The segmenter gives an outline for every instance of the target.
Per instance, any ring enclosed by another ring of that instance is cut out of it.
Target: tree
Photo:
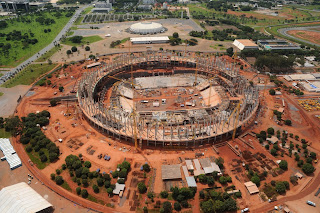
[[[31,145],[27,145],[29,146],[26,146],[26,150],[27,152],[31,152],[33,149]]]
[[[147,191],[147,188],[143,182],[139,182],[137,186],[138,187],[139,193],[143,194],[144,193]]]
[[[88,184],[88,180],[86,179],[82,179],[82,183],[84,187],[86,187],[90,184]]]
[[[56,174],[52,173],[51,173],[50,177],[51,175],[51,180],[55,180],[55,175]]]
[[[274,135],[274,128],[271,127],[267,129],[267,133],[271,135]]]
[[[316,169],[312,166],[313,165],[309,163],[305,163],[302,167],[302,171],[306,174],[308,175],[313,173],[315,170]]]
[[[206,184],[207,182],[207,176],[203,174],[200,174],[198,177],[199,182],[203,184]]]
[[[58,157],[58,154],[54,152],[49,152],[49,158],[50,162],[54,162]]]
[[[291,126],[292,125],[292,121],[287,119],[286,121],[285,119],[285,125]]]
[[[60,92],[63,92],[64,91],[64,87],[62,86],[60,86],[59,89]]]
[[[219,182],[222,184],[226,184],[227,182],[227,178],[223,176],[222,175],[219,179]]]
[[[165,213],[171,213],[172,211],[172,205],[169,201],[165,201],[163,204],[163,208]]]
[[[229,199],[225,200],[224,205],[226,211],[236,211],[237,209],[237,204],[235,200],[231,198],[227,198]]]
[[[144,164],[143,166],[143,170],[146,172],[150,172],[150,168],[149,164]]]
[[[104,182],[105,181],[101,178],[98,178],[97,181],[98,186],[101,186],[99,187],[103,186]]]
[[[290,182],[293,184],[297,184],[298,180],[299,179],[295,176],[291,176],[290,178]]]
[[[268,151],[269,149],[269,144],[266,144],[265,147]]]
[[[44,154],[39,156],[41,157],[40,158],[41,162],[46,162],[48,159],[46,155]]]
[[[73,43],[81,43],[81,42],[83,38],[82,36],[72,36],[74,37],[70,37],[69,40]]]
[[[112,188],[108,188],[107,191],[107,193],[111,196],[113,193],[113,189]]]
[[[230,57],[233,56],[234,53],[233,48],[234,47],[229,47],[231,48],[227,48],[226,51],[227,53]]]
[[[79,187],[76,188],[76,192],[79,196],[81,192],[81,188]]]
[[[213,186],[214,184],[214,178],[211,176],[210,175],[207,179],[207,182],[209,186]]]
[[[274,89],[270,89],[269,92],[270,95],[275,95],[275,90]]]
[[[316,159],[316,153],[314,152],[310,152],[310,156],[312,159]]]
[[[90,47],[88,46],[86,46],[85,49],[85,51],[90,51]]]
[[[86,189],[82,189],[81,194],[81,195],[83,198],[87,198],[88,197],[88,193]]]
[[[123,161],[121,165],[121,169],[123,169],[123,168],[127,170],[128,172],[130,170],[131,166],[131,164],[127,161]]]
[[[201,203],[201,209],[202,209],[204,213],[210,213],[215,212],[214,204],[212,199],[209,200]]]
[[[68,55],[72,54],[71,50],[67,50],[66,53]]]
[[[251,181],[257,185],[258,186],[260,186],[260,178],[256,175],[254,175],[251,179]]]
[[[91,162],[90,161],[86,161],[85,160],[84,165],[86,168],[90,168],[91,166]]]
[[[273,148],[274,149],[271,149],[270,153],[274,156],[278,155],[277,154],[277,150]]]
[[[181,206],[179,202],[175,202],[174,204],[174,208],[176,211],[180,211],[181,210]]]
[[[176,32],[173,33],[173,38],[179,38],[179,34]]]
[[[162,191],[160,194],[161,197],[163,198],[167,198],[168,196],[168,192],[166,191]]]
[[[286,188],[284,183],[280,181],[277,182],[275,187],[277,192],[280,194],[282,194],[286,192]]]
[[[58,103],[57,99],[51,99],[50,101],[50,105],[53,107],[57,105]]]
[[[215,163],[220,167],[218,168],[223,169],[224,168],[223,163],[224,165],[224,159],[220,157],[218,157],[215,161]]]
[[[288,191],[289,188],[290,190],[290,186],[288,181],[283,181],[283,183]]]
[[[62,176],[56,176],[55,179],[56,184],[59,185],[63,184],[64,180],[63,180]]]
[[[279,167],[284,170],[287,170],[288,169],[288,165],[287,161],[283,160],[281,160],[280,164],[279,162]]]
[[[72,52],[76,52],[77,51],[77,47],[73,46],[71,49]]]
[[[93,185],[92,187],[95,193],[99,193],[99,187],[97,185]]]

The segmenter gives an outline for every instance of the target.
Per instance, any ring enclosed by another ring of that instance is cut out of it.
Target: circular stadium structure
[[[154,52],[151,51],[118,55],[111,61],[91,70],[83,75],[79,82],[78,89],[78,97],[79,105],[86,119],[95,127],[105,133],[133,144],[137,141],[140,147],[152,146],[157,147],[196,147],[200,145],[217,143],[231,137],[235,129],[239,130],[243,126],[250,124],[253,120],[259,104],[259,92],[257,88],[251,85],[243,76],[239,75],[239,68],[222,57],[210,56],[212,57],[198,56],[194,57],[190,54],[173,52]]]
[[[162,24],[154,22],[140,22],[138,23],[132,24],[129,29],[128,29],[130,33],[146,35],[144,34],[153,34],[162,33],[166,31],[166,28],[163,27]]]

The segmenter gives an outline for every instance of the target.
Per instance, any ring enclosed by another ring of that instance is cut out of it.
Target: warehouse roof
[[[125,187],[125,184],[121,184],[117,183],[115,185],[115,189],[113,190],[113,194],[118,194],[116,195],[120,194],[121,191],[124,191]]]
[[[247,39],[237,39],[234,41],[237,41],[245,46],[259,46],[251,40]]]
[[[197,187],[197,186],[194,176],[188,176],[190,177],[186,177],[186,182],[187,180],[188,187]]]
[[[20,183],[3,188],[0,192],[0,212],[3,213],[9,213],[13,212],[18,213],[25,213],[38,212],[51,207],[53,206],[33,189],[28,185],[24,182],[22,182]]]
[[[10,167],[10,169],[14,169],[22,165],[21,161],[19,157],[14,149],[11,144],[9,139],[5,138],[0,138],[0,149],[3,153]]]
[[[255,184],[251,181],[245,183],[244,184],[248,190],[250,194],[258,193],[259,191],[258,187],[255,185],[257,184]]]
[[[174,165],[162,165],[161,171],[162,175],[162,180],[170,180],[175,179],[179,179],[183,178],[181,176],[180,164],[176,164]]]

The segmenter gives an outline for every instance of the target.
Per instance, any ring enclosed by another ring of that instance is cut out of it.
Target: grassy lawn
[[[93,8],[93,6],[89,6],[91,7],[87,7],[85,10],[84,9],[82,13],[85,14],[86,14],[90,13]]]
[[[11,134],[10,133],[5,131],[4,129],[0,129],[0,138],[7,138],[11,137]]]
[[[72,190],[68,183],[67,183],[65,180],[61,186],[62,187],[67,190],[71,192],[72,192]]]
[[[48,59],[57,52],[62,48],[61,44],[60,47],[56,46],[54,47],[46,53],[37,59],[36,62],[47,62]]]
[[[8,54],[0,54],[0,67],[13,67],[19,64],[39,51],[49,44],[63,28],[69,20],[71,18],[65,16],[66,12],[61,12],[62,15],[59,18],[55,17],[56,12],[41,12],[43,18],[47,18],[54,19],[55,23],[48,25],[42,25],[35,20],[40,17],[34,14],[26,15],[23,16],[24,20],[20,20],[20,18],[8,21],[8,27],[1,29],[1,33],[8,33],[14,31],[12,30],[21,31],[21,35],[28,34],[30,39],[37,39],[39,43],[33,44],[35,45],[30,44],[24,47],[23,46],[22,40],[18,41],[17,40],[13,41],[14,40],[7,41],[5,37],[0,37],[0,43],[10,43],[11,47]],[[45,33],[44,32],[45,29],[51,29],[51,32]],[[30,21],[30,23],[26,23],[25,19]],[[33,33],[35,36],[31,37],[30,33]]]
[[[2,85],[2,87],[10,88],[15,86],[18,85],[30,85],[42,75],[53,69],[53,68],[57,66],[57,64],[32,64],[26,68],[15,76],[15,77],[9,80]]]
[[[87,44],[90,44],[104,39],[99,36],[96,35],[94,36],[83,37],[82,41],[80,42],[82,43],[74,43],[68,39],[67,39],[61,43],[68,45],[73,46],[79,46]]]
[[[0,73],[0,77],[4,75],[3,73]]]
[[[5,93],[1,92],[0,92],[0,97]]]
[[[40,158],[38,153],[33,150],[33,151],[29,153],[27,152],[26,152],[28,155],[31,161],[36,165],[38,169],[43,169],[49,164],[49,160],[46,162],[41,162]],[[49,159],[48,150],[44,149],[42,149],[47,156],[48,160]]]

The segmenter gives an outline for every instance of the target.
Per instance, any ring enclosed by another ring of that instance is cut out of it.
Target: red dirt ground
[[[317,44],[320,44],[320,32],[316,32],[304,30],[290,30],[292,31],[288,31],[288,35],[289,34],[295,37],[300,38],[305,40],[310,41]]]

